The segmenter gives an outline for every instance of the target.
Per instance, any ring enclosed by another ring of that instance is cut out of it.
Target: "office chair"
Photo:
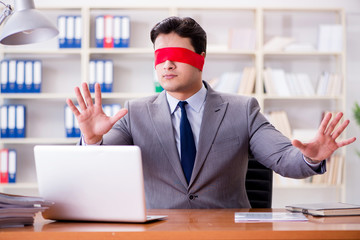
[[[250,202],[251,208],[271,208],[272,200],[272,188],[273,172],[271,169],[267,168],[253,158],[249,157],[248,169],[245,182],[246,190]]]

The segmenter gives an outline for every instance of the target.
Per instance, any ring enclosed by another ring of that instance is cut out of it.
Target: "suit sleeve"
[[[324,161],[318,171],[314,171],[303,159],[303,154],[291,144],[291,141],[277,130],[268,121],[260,112],[260,108],[257,101],[253,97],[248,101],[247,108],[248,114],[249,144],[250,142],[249,151],[254,158],[265,166],[272,169],[277,173],[285,177],[298,178],[304,178],[316,174],[325,172],[325,163]]]

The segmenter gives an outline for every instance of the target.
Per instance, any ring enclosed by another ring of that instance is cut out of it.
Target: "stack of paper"
[[[11,227],[21,227],[27,225],[32,225],[34,222],[34,217],[36,213],[43,211],[53,204],[42,199],[43,198],[26,196],[10,195],[0,193],[0,228]]]

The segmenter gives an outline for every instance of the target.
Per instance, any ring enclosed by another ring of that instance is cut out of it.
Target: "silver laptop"
[[[34,147],[35,162],[40,196],[46,200],[53,201],[54,205],[48,210],[43,213],[44,218],[58,220],[100,221],[113,222],[145,222],[164,218],[167,216],[146,216],[144,185],[142,165],[140,148],[136,146],[69,146],[39,145]]]

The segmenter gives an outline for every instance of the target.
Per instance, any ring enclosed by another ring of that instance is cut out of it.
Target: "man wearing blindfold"
[[[297,140],[290,141],[274,128],[261,113],[257,100],[251,97],[220,93],[213,90],[202,78],[202,74],[206,53],[206,33],[197,22],[190,18],[169,17],[155,25],[150,34],[155,49],[155,67],[158,79],[165,91],[150,97],[128,101],[123,109],[112,117],[106,116],[102,110],[100,84],[95,85],[95,100],[93,104],[87,84],[82,84],[83,96],[77,86],[75,91],[81,110],[80,112],[69,98],[67,102],[77,118],[82,134],[80,145],[137,145],[141,148],[142,154],[147,208],[251,208],[245,189],[245,181],[249,154],[265,166],[286,177],[301,178],[325,172],[325,160],[336,150],[355,141],[355,138],[339,141],[335,141],[349,123],[348,119],[338,126],[342,113],[337,114],[331,121],[331,113],[325,116],[314,139],[308,143],[303,143]]]

